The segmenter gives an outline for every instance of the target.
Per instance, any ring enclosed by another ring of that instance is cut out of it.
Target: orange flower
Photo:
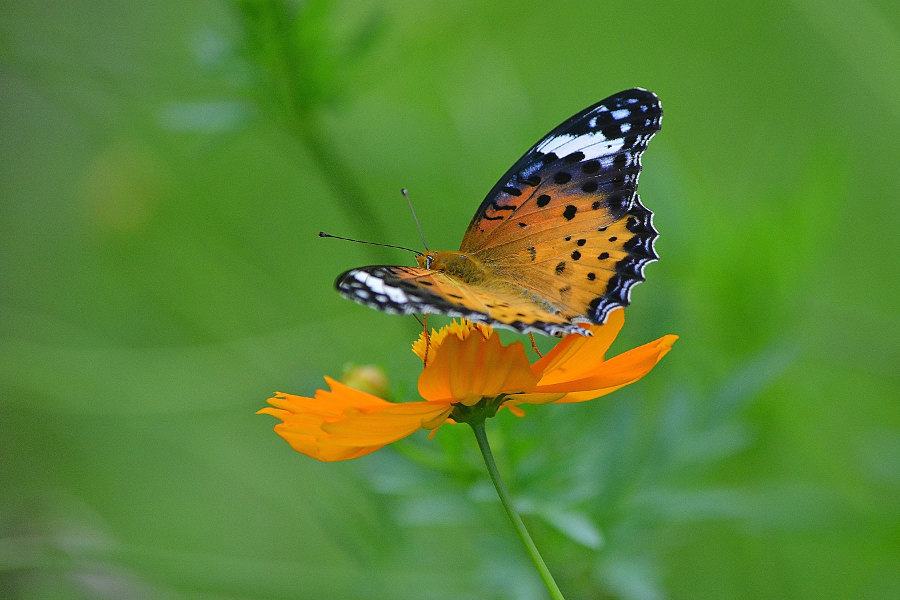
[[[365,455],[421,429],[435,429],[445,422],[468,422],[493,416],[502,405],[521,415],[518,404],[543,404],[553,402],[579,402],[599,397],[636,381],[649,372],[670,349],[678,336],[668,335],[605,361],[605,354],[624,323],[624,310],[615,310],[604,325],[588,327],[592,336],[568,335],[543,357],[530,364],[521,341],[503,347],[496,332],[488,326],[465,321],[453,323],[432,334],[427,342],[423,333],[413,346],[413,351],[424,361],[427,348],[427,362],[419,378],[418,388],[424,402],[392,403],[370,394],[356,390],[326,377],[330,390],[317,390],[313,398],[277,393],[259,413],[272,415],[281,420],[274,428],[295,450],[322,461],[344,460]]]

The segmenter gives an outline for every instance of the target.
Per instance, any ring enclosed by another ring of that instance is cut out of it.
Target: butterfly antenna
[[[406,188],[402,188],[401,193],[406,200],[410,210],[412,214],[416,225],[424,248],[427,252],[428,247],[425,241],[424,234],[417,216],[409,197],[408,192]]]
[[[378,246],[399,249],[411,252],[417,255],[422,255],[422,252],[402,246],[383,243],[373,242],[338,236],[323,231],[319,231],[318,236],[324,238],[333,238],[358,243]]]

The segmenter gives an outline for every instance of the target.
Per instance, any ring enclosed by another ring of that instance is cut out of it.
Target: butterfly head
[[[437,252],[432,250],[426,250],[425,252],[416,256],[416,260],[419,267],[431,270],[433,266],[434,259]]]

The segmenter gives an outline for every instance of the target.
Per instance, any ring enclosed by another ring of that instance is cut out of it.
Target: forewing
[[[461,282],[441,272],[416,267],[377,265],[348,270],[338,277],[334,286],[342,295],[357,302],[382,311],[395,314],[436,313],[459,317],[521,332],[531,331],[548,335],[561,335],[569,333],[585,334],[585,330],[572,323],[563,315],[545,310],[513,292]]]
[[[542,212],[543,222],[554,225],[558,219],[549,217],[554,204],[552,192],[566,191],[571,195],[595,196],[609,207],[615,221],[626,213],[636,190],[641,166],[640,158],[650,139],[660,128],[662,112],[658,98],[651,92],[637,87],[611,96],[578,113],[561,124],[539,141],[504,174],[487,195],[474,215],[461,244],[461,251],[472,252],[508,239],[520,237],[520,217]]]
[[[628,305],[631,287],[642,280],[644,266],[657,258],[652,244],[658,235],[652,224],[652,213],[641,204],[636,192],[641,166],[641,155],[660,126],[662,113],[658,98],[649,91],[637,88],[617,93],[571,117],[533,146],[498,182],[484,200],[468,228],[461,244],[461,251],[473,254],[502,277],[513,278],[532,292],[580,318],[601,324],[613,308]]]

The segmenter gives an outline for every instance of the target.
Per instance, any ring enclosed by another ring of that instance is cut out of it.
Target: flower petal
[[[305,413],[316,413],[324,416],[341,414],[345,408],[371,409],[381,406],[390,405],[391,403],[376,396],[357,390],[325,375],[325,380],[331,389],[329,390],[318,389],[312,398],[277,392],[274,397],[267,399],[271,405],[290,414]],[[260,412],[266,414],[273,414],[272,409],[268,408]]]
[[[547,384],[540,382],[534,391],[539,393],[558,392],[570,392],[556,402],[578,402],[595,398],[609,393],[625,385],[635,382],[648,373],[671,348],[679,336],[667,335],[654,341],[623,353],[604,362],[592,374],[578,379]]]
[[[467,405],[473,405],[483,398],[495,397],[503,393],[532,391],[537,381],[537,376],[532,373],[523,345],[517,342],[509,346],[502,346],[498,335],[492,331],[486,339],[479,331],[461,340],[456,336],[448,336],[444,339],[434,357],[425,367],[419,378],[418,390],[421,396],[428,400],[438,402],[455,402]]]
[[[308,428],[299,425],[293,421],[287,421],[275,426],[274,430],[280,436],[296,451],[321,461],[331,462],[356,458],[370,453],[379,449],[384,445],[362,446],[345,446],[324,442],[315,434],[311,434]]]
[[[532,366],[532,370],[540,376],[543,385],[582,378],[592,373],[603,363],[605,354],[617,336],[624,324],[624,310],[618,309],[611,313],[603,325],[589,325],[592,336],[586,336],[571,334],[566,337]]]
[[[257,414],[269,414],[284,421],[275,426],[275,431],[297,451],[322,461],[345,460],[365,455],[412,433],[426,425],[435,426],[444,421],[452,408],[445,403],[438,404],[423,402],[396,404],[354,389],[326,377],[331,390],[317,390],[314,398],[279,393],[268,401],[273,405],[261,410]]]
[[[466,319],[454,320],[437,330],[432,329],[431,334],[424,330],[412,345],[412,351],[424,362],[428,362],[433,354],[439,348],[446,337],[452,335],[462,340],[472,335],[479,335],[486,340],[494,330],[490,326],[480,323],[475,323]]]
[[[328,435],[329,442],[345,445],[368,445],[377,444],[384,445],[405,437],[422,428],[427,424],[433,427],[438,419],[449,415],[453,407],[443,402],[408,402],[410,403],[395,404],[367,413],[348,413],[338,421],[325,423],[322,428]],[[437,425],[443,422],[441,418]]]
[[[553,403],[558,401],[568,394],[561,392],[556,393],[536,393],[514,394],[509,396],[504,404],[505,405],[532,404],[536,405]]]

